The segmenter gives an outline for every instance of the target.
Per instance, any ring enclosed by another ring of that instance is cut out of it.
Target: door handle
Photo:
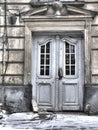
[[[61,80],[63,76],[63,72],[62,68],[59,68],[58,71],[59,80]]]

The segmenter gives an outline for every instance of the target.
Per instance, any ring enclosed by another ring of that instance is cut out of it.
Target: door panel
[[[55,90],[55,85],[54,80],[55,82],[54,73],[55,73],[54,70],[52,72],[53,67],[54,69],[55,60],[53,60],[54,54],[52,54],[53,50],[55,50],[55,47],[53,43],[54,43],[54,39],[52,37],[46,36],[42,37],[44,36],[37,36],[35,35],[33,39],[33,50],[32,57],[34,60],[33,59],[32,73],[33,73],[32,77],[33,89],[33,97],[37,102],[40,108],[42,108],[52,110],[54,109],[54,97],[55,93],[53,92],[55,92],[54,88]]]
[[[60,105],[59,109],[62,110],[80,110],[80,103],[81,101],[79,99],[79,91],[81,79],[80,78],[81,72],[80,74],[81,68],[79,71],[79,63],[81,60],[81,55],[78,53],[80,53],[79,46],[80,43],[79,40],[70,38],[66,37],[68,38],[64,37],[66,38],[61,39],[62,45],[61,54],[62,52],[62,57],[63,57],[60,62],[63,64],[59,67],[63,68],[63,76],[61,80],[59,80],[60,84],[59,82],[59,92],[60,96],[59,97]],[[81,94],[80,97],[81,95],[81,99],[83,98]]]
[[[68,84],[63,84],[63,92],[66,92],[61,94],[63,94],[63,105],[65,103],[69,104],[70,103],[76,103],[78,98],[77,96],[78,96],[76,92],[77,92],[77,85],[70,84],[66,85]]]
[[[60,111],[65,110],[82,110],[83,106],[83,64],[82,57],[83,59],[82,44],[80,39],[79,39],[68,37],[63,36],[65,35],[53,35],[48,33],[39,35],[36,33],[33,37],[33,42],[32,46],[33,50],[32,55],[32,74],[33,94],[33,98],[37,101],[39,108],[44,108],[44,109]]]
[[[79,110],[79,106],[78,95],[78,88],[77,84],[63,84],[62,89],[62,110],[74,110],[72,109],[76,110]]]
[[[39,84],[38,87],[38,101],[40,105],[51,105],[51,101],[52,103],[51,98],[53,97],[52,90],[52,85],[50,84],[45,83],[47,84],[45,84],[44,82],[43,84]]]

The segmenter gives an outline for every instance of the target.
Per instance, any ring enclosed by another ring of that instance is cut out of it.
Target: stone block
[[[3,103],[4,101],[4,87],[2,86],[0,86],[0,103]]]
[[[91,35],[94,36],[98,36],[98,26],[92,26],[91,31]]]
[[[0,61],[2,61],[2,51],[0,51]]]
[[[4,25],[4,16],[0,16],[0,25]],[[2,15],[3,11],[2,8],[1,8],[0,12]],[[0,32],[1,32],[1,31],[0,30]]]
[[[12,62],[18,61],[19,62],[23,62],[24,58],[24,52],[22,51],[9,51],[9,61]]]
[[[91,42],[92,46],[92,49],[98,49],[98,37],[93,37],[92,40],[92,44]]]
[[[93,50],[92,53],[92,74],[98,74],[98,50]]]
[[[0,74],[2,74],[2,63],[0,63]]]
[[[31,111],[31,106],[32,92],[32,87],[31,85],[25,86],[17,86],[13,85],[15,86],[5,86],[5,99],[4,103],[6,108],[9,113],[20,112],[26,112]]]
[[[98,75],[93,75],[91,78],[92,85],[93,84],[98,84]]]
[[[0,84],[2,84],[2,76],[0,76]]]
[[[8,34],[8,36],[13,37],[14,36],[15,38],[15,36],[19,37],[23,37],[24,35],[24,27],[9,27],[7,28]]]
[[[8,38],[9,48],[10,49],[24,49],[24,39],[22,38],[23,39],[15,38]]]
[[[3,47],[3,45],[1,41],[0,43],[0,49],[4,48]]]
[[[16,85],[23,84],[23,76],[5,76],[4,79],[4,83],[7,84],[12,84]]]
[[[98,114],[98,86],[93,86],[95,85],[91,86],[89,85],[85,87],[84,101],[84,111],[88,113],[89,114],[94,114],[92,115],[97,114]],[[88,108],[89,105],[89,110]],[[87,111],[87,109],[88,109],[88,110]]]
[[[9,63],[7,69],[6,74],[23,74],[23,68],[24,68],[22,63]]]

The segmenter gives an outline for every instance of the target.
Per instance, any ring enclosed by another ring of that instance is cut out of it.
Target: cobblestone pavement
[[[98,130],[98,116],[89,116],[82,113],[83,114],[73,113],[58,113],[54,114],[50,113],[43,114],[29,113],[16,113],[9,115],[5,115],[3,119],[0,120],[0,130],[17,130],[21,129],[26,130],[24,129],[33,130]]]

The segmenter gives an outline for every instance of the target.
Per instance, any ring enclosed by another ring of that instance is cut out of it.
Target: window
[[[75,62],[76,64],[75,55],[75,45],[72,45],[66,42],[65,43],[65,75],[75,75]]]
[[[49,76],[50,68],[50,42],[46,43],[48,44],[42,45],[40,47],[40,75],[43,76]]]

